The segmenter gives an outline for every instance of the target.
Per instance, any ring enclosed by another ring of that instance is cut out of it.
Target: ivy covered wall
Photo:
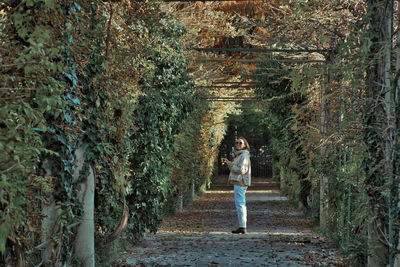
[[[65,264],[81,264],[75,254],[76,234],[82,218],[85,204],[79,196],[92,172],[94,176],[94,228],[95,246],[97,264],[105,264],[110,258],[110,254],[120,248],[117,236],[136,243],[147,231],[156,231],[163,217],[175,207],[179,191],[188,191],[191,184],[184,181],[193,167],[197,165],[196,186],[198,190],[209,178],[208,166],[202,169],[204,159],[198,158],[196,146],[209,139],[202,135],[202,129],[196,123],[207,115],[208,104],[194,93],[191,79],[188,75],[188,63],[181,40],[185,34],[185,29],[160,10],[156,2],[129,2],[32,0],[2,3],[0,27],[1,58],[0,122],[0,176],[0,210],[0,240],[1,264],[37,265],[42,262],[48,265]],[[77,169],[78,151],[84,151],[82,168]],[[178,165],[187,167],[181,170]]]
[[[300,203],[306,213],[310,215],[318,227],[338,244],[354,266],[398,266],[399,229],[399,179],[398,166],[398,126],[397,122],[399,93],[398,82],[398,63],[400,53],[397,32],[399,25],[395,19],[399,6],[390,1],[367,1],[364,15],[358,22],[358,28],[336,43],[332,49],[321,52],[325,64],[302,64],[289,66],[281,62],[277,56],[272,63],[258,65],[254,76],[259,85],[258,95],[262,98],[263,108],[270,136],[269,142],[274,158],[274,174],[279,181],[284,192]],[[256,75],[267,71],[269,75]]]

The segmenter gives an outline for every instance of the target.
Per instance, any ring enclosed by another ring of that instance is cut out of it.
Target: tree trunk
[[[89,172],[84,182],[80,183],[80,192],[78,193],[78,197],[82,205],[84,214],[83,215],[80,225],[79,224],[75,243],[75,255],[77,259],[81,261],[82,266],[89,267],[95,267],[95,258],[94,235],[94,176],[93,169],[89,166]],[[78,148],[75,153],[76,159],[76,167],[74,175],[74,179],[78,180],[84,165],[84,151],[82,148]]]
[[[329,207],[328,197],[327,196],[329,188],[328,187],[328,177],[322,172],[320,175],[320,211],[319,220],[321,229],[325,229],[328,223]],[[327,90],[326,84],[330,82],[330,77],[327,77],[323,83],[321,87],[321,92],[320,99],[321,97],[320,116],[320,139],[323,144],[327,135],[327,127],[326,123],[327,119],[326,96],[326,88]],[[326,146],[321,143],[319,152],[322,158],[324,157],[326,150]],[[327,76],[329,76],[327,69],[326,71]]]
[[[399,77],[400,73],[400,34],[397,32],[396,57],[396,78],[394,86],[395,119],[395,128],[394,128],[397,132],[399,131],[398,127],[400,126],[400,81]],[[395,150],[393,163],[395,176],[394,183],[395,187],[398,192],[394,191],[394,207],[400,210],[400,181],[399,177],[400,173],[400,137],[395,134],[394,139],[395,137],[394,152]],[[394,266],[400,266],[400,238],[399,227],[397,226],[394,230],[394,237],[398,237],[397,244],[397,252],[394,256]],[[398,30],[400,26],[400,16],[397,16],[398,20],[395,22]],[[400,10],[400,4],[397,0],[397,14]],[[395,214],[395,219],[399,220],[399,213]]]
[[[395,177],[394,184],[397,185],[396,188],[397,191],[394,196],[396,201],[394,203],[397,210],[400,210],[400,181],[399,177],[400,173],[400,137],[397,135],[395,135],[395,145],[394,166],[394,171],[396,175]],[[400,124],[400,81],[398,81],[395,92],[396,114],[396,118],[395,122],[397,131]],[[399,226],[396,227],[394,236],[398,238],[397,243],[397,252],[394,258],[394,266],[400,266],[400,233]],[[400,38],[398,37],[397,58],[396,69],[398,73],[400,70]],[[395,217],[398,221],[399,217],[399,214],[395,214]]]
[[[42,242],[48,242],[45,247],[41,252],[41,256],[42,260],[45,264],[51,263],[53,254],[55,248],[55,244],[52,240],[51,242],[53,231],[57,217],[56,204],[53,196],[50,196],[50,201],[49,205],[43,206],[42,209],[42,213],[43,217],[42,222]],[[46,176],[52,176],[51,171],[49,167],[44,167]],[[46,160],[43,165],[46,166],[47,162]]]
[[[365,139],[367,148],[368,156],[364,161],[366,168],[366,183],[370,200],[371,211],[368,228],[368,266],[373,267],[386,266],[389,262],[389,255],[388,244],[384,244],[382,240],[389,240],[391,236],[383,236],[387,228],[388,223],[392,219],[385,216],[390,206],[390,200],[382,196],[382,190],[390,196],[391,185],[393,181],[393,124],[393,92],[391,84],[392,78],[391,62],[392,56],[392,24],[393,10],[392,1],[386,1],[372,0],[368,2],[368,7],[370,15],[370,29],[372,45],[370,52],[370,59],[369,66],[367,70],[367,104],[365,124]]]
[[[379,219],[373,219],[369,222],[368,227],[368,256],[367,267],[386,267],[388,263],[388,255],[386,247],[380,242],[379,237],[380,234],[378,229],[383,227]],[[379,213],[376,208],[371,211],[371,217],[372,217]]]
[[[191,184],[191,201],[194,201],[195,197],[196,199],[195,184],[194,179],[192,179]]]
[[[386,88],[384,96],[384,108],[386,112],[385,145],[385,174],[387,177],[387,186],[389,194],[389,202],[388,200],[389,212],[388,225],[389,231],[388,236],[389,246],[389,265],[394,267],[394,230],[395,218],[394,214],[397,207],[393,205],[394,194],[393,190],[395,178],[394,165],[395,143],[395,131],[396,127],[395,118],[395,111],[394,92],[392,84],[392,69],[391,65],[392,61],[392,56],[393,12],[393,1],[391,4],[387,4],[385,11],[385,19],[386,17],[384,36],[386,47],[384,55],[383,70],[384,71],[383,75],[385,87]]]

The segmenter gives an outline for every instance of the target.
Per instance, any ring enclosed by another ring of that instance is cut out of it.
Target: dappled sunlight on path
[[[237,228],[237,218],[234,203],[232,186],[226,186],[226,177],[220,177],[209,190],[179,212],[166,218],[157,234],[147,236],[144,240],[125,255],[124,264],[118,266],[347,266],[339,254],[326,239],[312,230],[312,225],[280,192],[277,186],[272,180],[260,179],[254,179],[253,185],[246,193],[248,213],[248,235],[231,235],[231,230]]]

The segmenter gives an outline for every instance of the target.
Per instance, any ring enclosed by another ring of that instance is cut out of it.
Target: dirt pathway
[[[232,186],[226,186],[226,177],[221,177],[206,193],[199,197],[182,211],[165,219],[163,225],[157,234],[147,236],[145,240],[132,249],[126,257],[123,266],[280,266],[348,266],[340,255],[324,237],[312,231],[310,222],[301,215],[280,192],[276,184],[272,180],[258,179],[253,179],[253,184],[246,193],[248,214],[248,235],[231,235],[231,230],[237,228],[237,218],[234,206]]]

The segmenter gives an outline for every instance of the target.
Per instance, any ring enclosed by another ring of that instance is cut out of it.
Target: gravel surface
[[[237,228],[237,216],[235,211],[232,186],[226,186],[226,177],[220,177],[209,190],[179,212],[166,218],[157,234],[148,235],[144,240],[125,254],[122,262],[113,266],[280,266],[349,266],[341,255],[326,238],[313,231],[311,222],[304,217],[280,192],[278,187],[272,180],[262,179],[253,179],[253,183],[246,193],[248,216],[247,235],[237,235],[231,234],[231,230]]]

